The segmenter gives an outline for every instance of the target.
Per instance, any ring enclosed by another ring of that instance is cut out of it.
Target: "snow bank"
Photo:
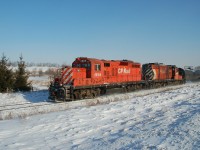
[[[115,101],[105,105],[99,105],[92,107],[77,107],[65,111],[33,116],[22,119],[0,121],[0,148],[3,149],[81,149],[161,149],[200,149],[200,140],[199,142],[200,134],[200,83],[193,83],[182,86],[178,89],[167,90],[155,93],[158,90],[149,90],[153,93],[148,94],[148,90],[133,93],[112,95],[95,99],[95,101],[102,99],[110,99],[110,101]],[[86,101],[73,102],[73,105],[81,103],[85,103],[91,100],[84,100]],[[89,103],[90,106],[96,103]],[[129,99],[132,95],[133,97]]]

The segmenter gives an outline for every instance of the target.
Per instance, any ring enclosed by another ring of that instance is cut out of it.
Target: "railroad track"
[[[12,104],[8,105],[4,105],[0,106],[0,112],[10,110],[15,110],[28,108],[35,107],[44,106],[51,105],[55,105],[55,103],[41,102],[43,103],[34,103],[28,102],[26,103]]]
[[[24,118],[28,116],[39,114],[43,114],[46,113],[59,111],[64,110],[68,107],[68,103],[58,103],[50,102],[46,102],[34,103],[28,102],[26,103],[22,103],[6,105],[1,105],[0,108],[0,120],[4,120],[16,118]]]
[[[5,105],[1,105],[0,108],[13,106],[22,105],[27,104],[31,104],[31,102],[27,102],[23,103],[17,103]]]

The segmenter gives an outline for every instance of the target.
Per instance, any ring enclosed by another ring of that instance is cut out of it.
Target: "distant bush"
[[[30,62],[26,62],[26,66],[29,67],[37,66],[38,67],[60,67],[60,65],[56,63],[38,63]],[[18,66],[18,62],[16,61],[12,61],[14,62],[9,62],[11,66],[16,67]]]

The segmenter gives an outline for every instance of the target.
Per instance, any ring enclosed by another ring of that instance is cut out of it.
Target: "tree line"
[[[26,62],[26,66],[29,67],[37,66],[38,67],[60,67],[60,65],[56,63],[38,63],[30,62]],[[18,66],[18,62],[16,61],[10,61],[9,64],[14,67]]]
[[[22,56],[19,57],[19,61],[17,63],[17,70],[13,71],[11,67],[7,57],[3,54],[0,61],[0,92],[8,92],[15,91],[13,92],[20,91],[29,91],[33,88],[32,87],[30,82],[28,82],[28,77],[29,77],[26,71],[25,70],[26,66]]]

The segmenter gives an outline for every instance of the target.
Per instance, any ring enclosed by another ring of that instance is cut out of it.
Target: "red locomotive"
[[[128,60],[102,60],[91,58],[83,57],[79,57],[72,63],[72,67],[66,66],[62,68],[60,76],[56,77],[53,82],[49,88],[49,98],[55,100],[62,100],[67,101],[76,99],[91,98],[95,97],[101,94],[105,94],[108,89],[117,88],[121,88],[126,91],[129,91],[143,88],[156,87],[167,85],[185,83],[185,75],[184,70],[175,66],[168,66],[161,64],[156,63],[144,64],[141,68],[141,64],[139,63]]]
[[[173,65],[165,65],[157,63],[148,63],[150,64],[145,64],[142,66],[143,72],[143,79],[146,80],[172,80],[170,79],[178,80],[182,80],[184,77],[184,70]]]

